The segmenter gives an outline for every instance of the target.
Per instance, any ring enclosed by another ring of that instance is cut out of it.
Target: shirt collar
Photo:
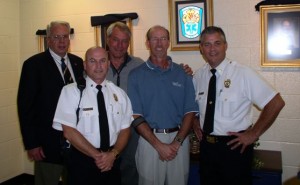
[[[169,56],[167,56],[167,60],[169,63],[169,65],[167,69],[162,69],[159,67],[155,65],[151,62],[150,58],[150,56],[146,62],[147,67],[152,70],[163,71],[168,71],[173,69],[173,65],[172,58]]]
[[[96,87],[98,84],[93,81],[88,75],[86,78],[86,83],[87,87],[90,87],[96,89]],[[107,80],[105,79],[100,85],[105,88],[106,88],[107,84]]]
[[[59,62],[61,65],[61,58],[63,57],[61,57],[54,52],[54,51],[49,48],[49,51],[51,55],[54,59],[54,60]],[[66,54],[63,58],[67,60],[68,59],[68,55]]]
[[[112,70],[113,74],[114,75],[121,72],[124,67],[131,61],[131,57],[127,54],[129,53],[126,53],[124,59],[124,61],[121,65],[118,71],[113,65],[111,61],[110,66]]]
[[[230,61],[226,58],[216,67],[218,68],[216,68],[218,75],[219,73],[221,77],[223,73],[225,69],[225,68]]]

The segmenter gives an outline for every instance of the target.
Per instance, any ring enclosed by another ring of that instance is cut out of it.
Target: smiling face
[[[201,38],[201,40],[200,49],[201,53],[206,61],[212,68],[216,68],[225,58],[226,57],[227,43],[224,39],[220,33],[214,32],[216,33],[206,34]]]
[[[109,47],[109,53],[111,57],[116,58],[120,58],[124,57],[127,52],[130,42],[130,36],[124,31],[117,27],[114,27],[112,31],[110,36],[108,37],[108,41],[107,43]]]
[[[50,34],[47,38],[47,43],[50,49],[54,52],[61,57],[64,57],[66,54],[68,50],[70,43],[69,35],[69,31],[68,27],[62,24],[57,24],[50,28]]]
[[[154,27],[149,30],[149,34],[146,36],[148,37],[146,43],[147,46],[150,50],[151,57],[152,56],[159,58],[163,58],[167,56],[167,51],[169,47],[170,44],[168,31],[164,28],[159,26],[155,27]]]
[[[95,48],[90,48],[86,53],[86,59],[84,63],[84,68],[86,72],[86,73],[95,83],[100,84],[105,80],[110,64],[107,53],[104,48],[98,47],[93,47]]]

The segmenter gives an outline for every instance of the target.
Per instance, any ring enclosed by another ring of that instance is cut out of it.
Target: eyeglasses
[[[60,41],[61,40],[65,41],[70,39],[70,36],[68,35],[53,35],[55,36],[50,36],[50,38],[51,38],[55,41]]]
[[[156,37],[152,37],[151,39],[150,37],[150,42],[154,43],[158,43],[160,41],[161,42],[165,42],[169,40],[167,37],[159,37],[161,38]]]

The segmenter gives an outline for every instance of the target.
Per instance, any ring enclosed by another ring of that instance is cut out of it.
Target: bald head
[[[107,53],[105,49],[101,47],[97,46],[95,46],[90,48],[86,51],[85,56],[85,61],[87,61],[90,55],[91,56],[94,52],[98,52],[105,53],[103,54],[107,56]]]
[[[100,84],[105,80],[107,72],[108,72],[109,66],[110,63],[108,59],[108,55],[105,49],[97,46],[98,47],[92,47],[87,50],[85,56],[84,68],[86,72],[86,73],[95,83]]]

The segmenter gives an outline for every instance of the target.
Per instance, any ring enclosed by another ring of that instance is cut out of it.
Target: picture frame
[[[213,25],[213,0],[169,0],[169,11],[170,27],[170,31],[171,51],[188,51],[199,50],[199,45],[200,33],[205,27]]]
[[[107,50],[108,50],[107,39],[107,30],[110,25],[115,22],[110,22],[110,23],[105,24],[97,26],[95,26],[95,38],[96,46],[99,46],[105,48]],[[128,18],[126,18],[119,22],[121,22],[125,23],[129,28],[132,34],[132,19]],[[133,33],[131,36],[130,43],[128,49],[128,54],[133,54]],[[118,21],[114,21],[116,22]]]
[[[300,4],[289,5],[276,5],[260,6],[261,41],[261,67],[300,67]]]

